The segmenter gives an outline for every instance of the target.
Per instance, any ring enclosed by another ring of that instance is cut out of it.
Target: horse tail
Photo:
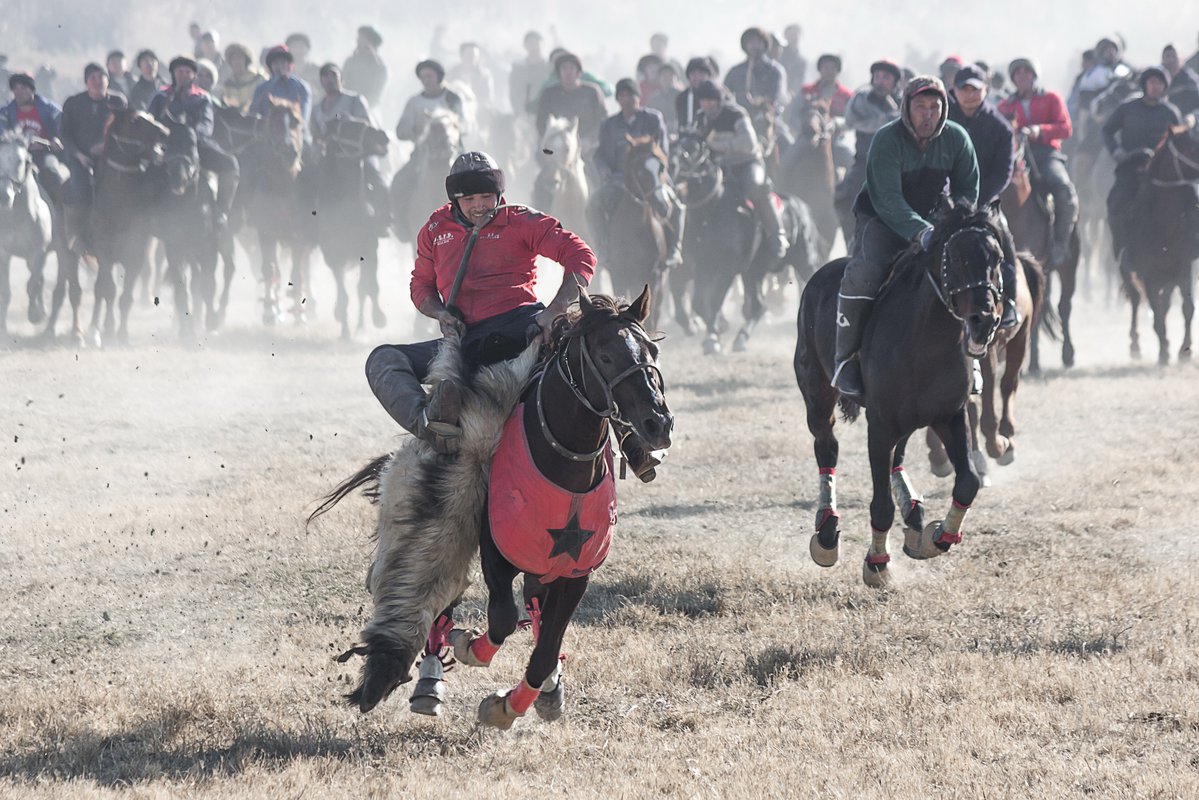
[[[860,415],[861,405],[843,395],[838,398],[838,405],[842,413],[842,420],[847,423],[852,423],[856,421]]]
[[[1018,260],[1023,270],[1033,302],[1033,310],[1034,324],[1038,321],[1042,324],[1045,332],[1052,341],[1060,341],[1060,320],[1057,312],[1053,305],[1046,302],[1047,281],[1042,267],[1038,261],[1025,251],[1018,255]]]
[[[308,517],[305,524],[306,528],[312,521],[330,510],[343,499],[357,489],[362,488],[364,496],[373,504],[378,503],[379,493],[379,482],[383,472],[393,456],[389,453],[375,458],[356,473],[345,480],[324,497],[322,503]]]

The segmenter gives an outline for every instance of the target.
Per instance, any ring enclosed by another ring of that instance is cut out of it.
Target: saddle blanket
[[[500,443],[493,458],[489,491],[489,516],[492,538],[503,556],[515,567],[546,582],[562,577],[579,577],[591,573],[606,559],[617,520],[615,486],[611,445],[607,443],[604,453],[606,472],[597,485],[586,493],[578,494],[559,487],[541,473],[533,461],[525,434],[524,407],[523,403],[517,405],[505,424]]]

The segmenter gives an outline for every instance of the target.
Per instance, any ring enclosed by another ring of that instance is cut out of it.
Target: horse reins
[[[656,375],[659,386],[664,392],[664,380],[657,365],[647,362],[638,362],[621,372],[610,381],[603,378],[586,345],[586,333],[573,338],[579,342],[580,361],[584,370],[577,381],[568,362],[569,339],[553,359],[559,376],[566,383],[575,397],[589,412],[602,419],[606,430],[599,447],[591,452],[581,453],[569,449],[554,437],[549,428],[545,415],[542,397],[542,391],[548,366],[544,367],[537,377],[536,404],[540,426],[544,437],[556,453],[572,461],[581,462],[592,461],[602,453],[607,445],[611,422],[630,428],[634,427],[621,414],[613,393],[616,386],[634,374],[645,372]],[[604,395],[605,406],[602,410],[595,407],[587,396],[587,371],[592,373]],[[641,326],[630,322],[640,336],[648,341],[649,337]]]

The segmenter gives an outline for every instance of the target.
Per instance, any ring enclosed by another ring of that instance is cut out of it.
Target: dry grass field
[[[484,694],[517,681],[532,643],[527,632],[513,637],[488,670],[454,669],[446,716],[430,720],[407,712],[407,686],[366,717],[340,703],[358,668],[332,659],[352,643],[371,610],[364,586],[372,508],[355,497],[306,532],[302,521],[316,497],[391,443],[397,431],[365,386],[361,365],[373,342],[407,338],[398,270],[385,286],[393,320],[387,332],[336,344],[331,321],[267,332],[252,323],[251,282],[231,331],[189,347],[172,342],[168,305],[136,308],[132,348],[104,351],[0,346],[0,797],[830,797],[1198,797],[1199,786],[1199,548],[1193,534],[1199,501],[1199,368],[1128,362],[1125,310],[1094,302],[1075,310],[1079,367],[1064,373],[1050,347],[1046,379],[1024,382],[1018,404],[1018,457],[977,500],[962,544],[932,563],[906,560],[894,529],[894,587],[882,593],[862,586],[860,562],[868,537],[865,423],[841,427],[842,562],[822,571],[807,556],[816,498],[815,464],[789,362],[795,334],[788,320],[774,321],[743,357],[702,358],[698,342],[674,334],[663,345],[663,365],[677,422],[676,445],[653,485],[621,484],[622,521],[614,548],[567,636],[567,717],[550,725],[529,714],[505,734],[477,729],[473,711]],[[949,481],[931,477],[921,447],[912,444],[911,475],[938,517],[948,504]],[[462,621],[483,622],[481,581],[469,593]],[[24,319],[20,289],[11,317]]]

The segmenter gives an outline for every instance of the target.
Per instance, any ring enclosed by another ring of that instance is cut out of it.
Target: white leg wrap
[[[902,515],[906,515],[911,507],[913,501],[923,501],[923,497],[916,493],[905,470],[901,467],[892,471],[890,478],[893,494]]]
[[[872,529],[872,541],[870,549],[870,554],[880,555],[888,553],[888,539],[889,531],[880,531]]]
[[[836,509],[836,477],[834,473],[829,473],[821,472],[820,477],[819,502],[818,509],[831,508]]]
[[[545,679],[540,688],[541,693],[553,692],[558,686],[561,676],[561,662],[560,659],[553,672]]]
[[[961,533],[963,522],[969,507],[961,507],[955,502],[953,502],[941,526],[944,531],[952,533]]]

